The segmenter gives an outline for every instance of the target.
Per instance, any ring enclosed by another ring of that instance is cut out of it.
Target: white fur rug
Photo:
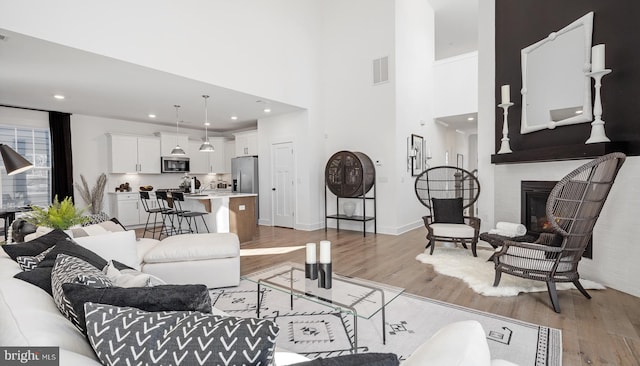
[[[486,261],[494,251],[482,250],[478,249],[478,257],[473,257],[471,251],[460,248],[448,248],[439,246],[435,249],[434,254],[430,256],[428,248],[424,253],[417,255],[416,259],[420,262],[433,265],[435,271],[441,274],[461,279],[468,284],[471,289],[484,296],[515,296],[523,292],[538,292],[547,291],[546,283],[539,281],[529,280],[503,273],[500,283],[497,287],[493,287],[495,274],[494,263]],[[589,280],[581,279],[581,283],[585,289],[606,289],[603,285]],[[557,283],[557,290],[575,289],[574,285],[570,283]]]

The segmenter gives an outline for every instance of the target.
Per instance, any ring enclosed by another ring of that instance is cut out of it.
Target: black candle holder
[[[320,288],[329,289],[332,287],[332,263],[320,263],[318,270],[318,285]]]
[[[313,280],[316,280],[318,277],[318,264],[316,263],[305,263],[305,278]]]

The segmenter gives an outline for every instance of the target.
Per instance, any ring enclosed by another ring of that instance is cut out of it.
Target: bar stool
[[[158,223],[158,214],[161,214],[162,218],[163,208],[159,207],[155,208],[150,208],[150,197],[149,192],[140,191],[140,198],[142,205],[144,209],[148,214],[145,226],[142,237],[145,238],[146,232],[150,232],[152,234],[152,238],[155,238],[155,233],[159,233],[158,238],[159,240],[161,235],[164,228],[164,221]],[[149,226],[152,213],[154,217],[151,229]],[[158,231],[157,224],[163,224]]]
[[[200,217],[202,220],[208,233],[210,232],[204,218],[208,213],[204,212],[200,212],[184,210],[182,208],[182,202],[184,202],[184,194],[181,192],[172,192],[172,196],[174,203],[174,209],[178,210],[177,214],[179,222],[179,227],[181,227],[182,219],[184,219],[187,221],[189,232],[194,233],[191,223],[193,222],[195,229],[195,233],[199,233],[196,218]]]
[[[162,228],[164,228],[164,235],[169,236],[176,234],[178,232],[175,226],[175,222],[177,221],[177,212],[174,208],[174,205],[172,201],[168,196],[167,191],[156,191],[156,198],[158,203],[158,207],[161,209],[162,219]],[[170,226],[167,225],[167,220],[170,222]]]

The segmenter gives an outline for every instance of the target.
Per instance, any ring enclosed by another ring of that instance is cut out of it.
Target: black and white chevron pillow
[[[19,256],[15,258],[17,262],[23,271],[30,271],[37,267],[37,266],[54,247],[54,245],[35,256]]]
[[[129,307],[121,307],[85,302],[87,333],[91,345],[102,363],[106,365],[242,365],[269,366],[272,362],[276,338],[280,329],[274,322],[264,319],[226,317],[198,312],[182,311],[148,312]]]
[[[70,301],[64,294],[62,284],[67,283],[79,283],[94,287],[110,287],[112,284],[107,276],[94,266],[79,258],[63,254],[59,254],[56,258],[51,274],[52,294],[55,303],[62,314],[66,316],[80,331],[83,328],[79,324],[78,318]]]

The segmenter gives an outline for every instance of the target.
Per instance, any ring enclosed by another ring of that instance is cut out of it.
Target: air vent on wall
[[[373,84],[375,85],[383,83],[388,82],[389,77],[388,72],[388,56],[386,56],[381,58],[373,60]]]

